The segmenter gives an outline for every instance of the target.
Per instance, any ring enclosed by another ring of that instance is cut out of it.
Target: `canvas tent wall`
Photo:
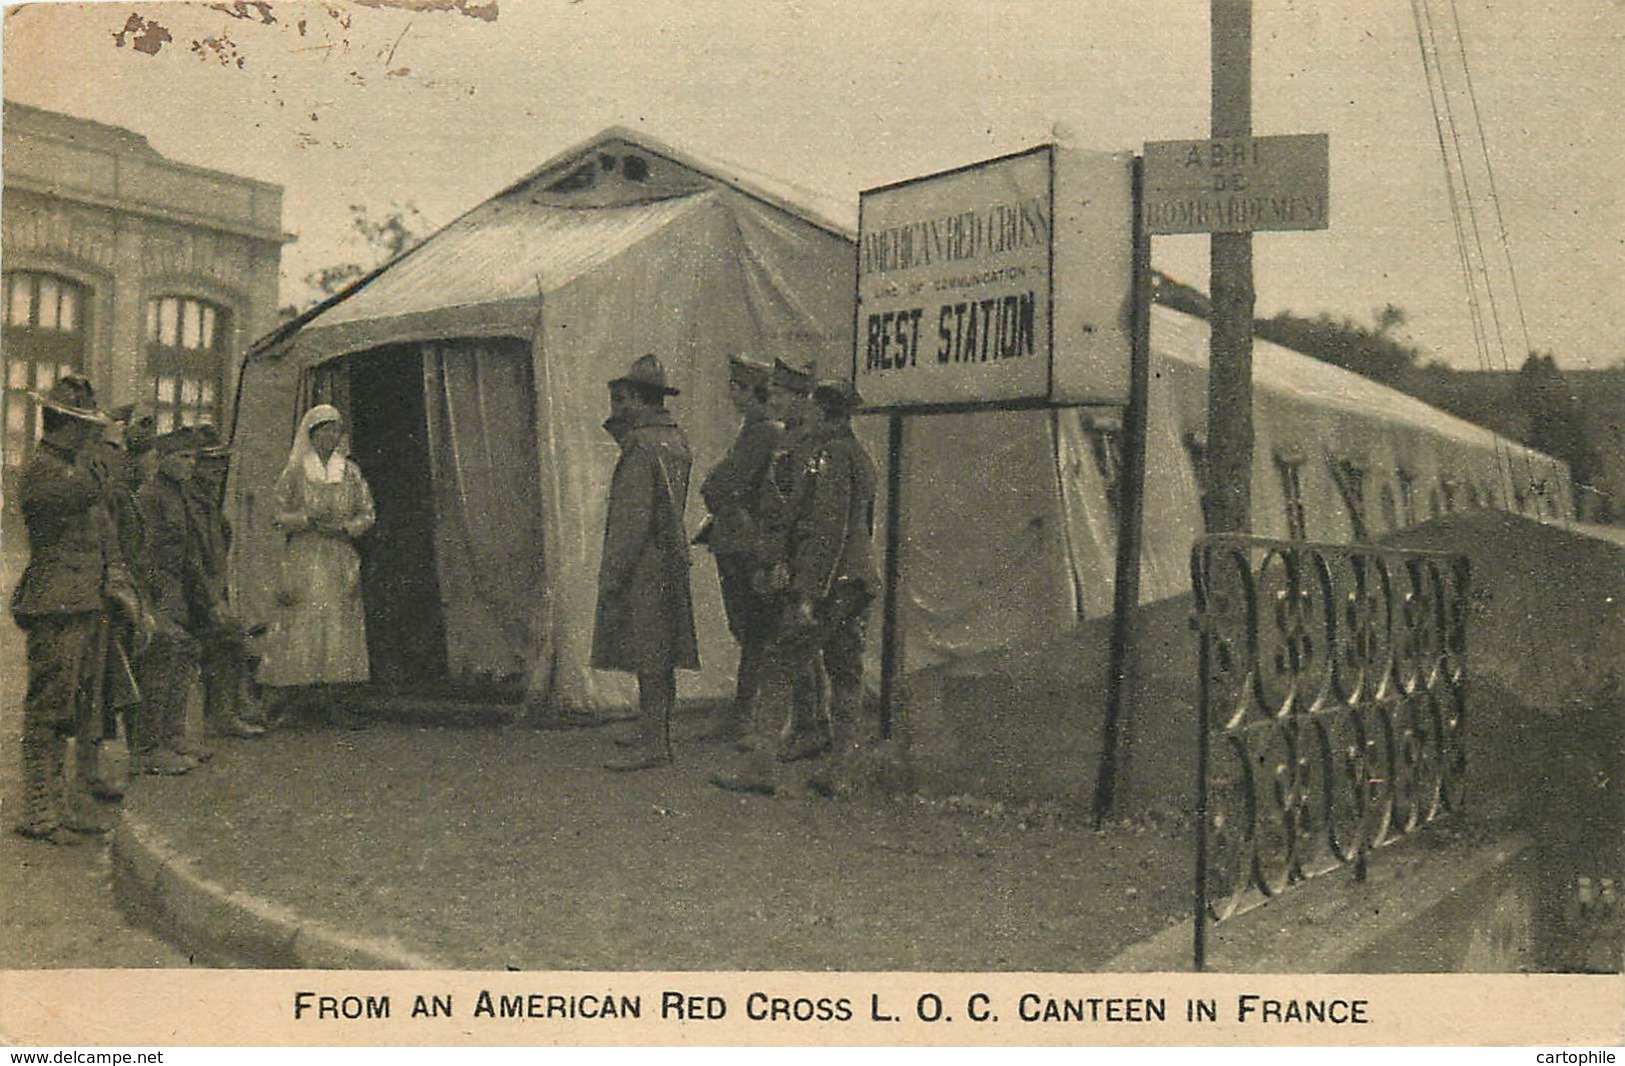
[[[1010,647],[1040,644],[1059,630],[1111,613],[1116,543],[1119,418],[1116,410],[1066,409],[915,416],[906,419],[900,487],[903,661],[910,672]],[[1562,464],[1368,379],[1259,339],[1254,346],[1256,436],[1252,492],[1255,534],[1339,542],[1373,537],[1454,510],[1503,507],[1549,518],[1567,515],[1568,473]],[[1153,308],[1141,599],[1147,605],[1188,591],[1190,546],[1203,530],[1201,471],[1206,434],[1208,326],[1202,319],[1160,306]]]
[[[703,473],[728,446],[738,421],[725,399],[725,354],[738,351],[811,360],[831,376],[850,366],[854,261],[852,232],[786,194],[624,131],[611,131],[560,156],[252,353],[244,379],[233,490],[239,502],[237,582],[245,615],[268,617],[278,543],[266,505],[298,412],[317,394],[346,398],[344,367],[404,366],[421,376],[435,551],[449,669],[521,667],[532,698],[598,708],[630,701],[630,680],[587,667],[606,484],[617,453],[602,429],[606,382],[642,351],[659,352],[683,394],[673,403]],[[1055,678],[1076,679],[1078,666],[1056,671],[1041,651],[1109,614],[1116,537],[1117,411],[1077,409],[910,416],[903,432],[899,614],[903,673],[998,678],[1013,655]],[[1526,487],[1539,475],[1549,516],[1567,496],[1566,473],[1549,460],[1367,380],[1261,341],[1255,345],[1258,411],[1253,494],[1257,533],[1338,540],[1422,522],[1436,509],[1535,502]],[[1200,462],[1205,432],[1206,323],[1160,306],[1154,311],[1142,602],[1169,602],[1187,589],[1189,548],[1202,526]],[[703,670],[682,680],[683,697],[725,695],[735,661],[709,556],[696,551],[693,582]],[[1067,681],[1022,707],[987,705],[984,720],[1044,716],[1043,701],[1069,701],[1068,723],[1100,718],[1089,689]],[[937,734],[919,711],[912,740],[974,762],[980,753]],[[882,471],[886,467],[884,418],[859,417],[859,432]],[[696,493],[688,503],[691,530],[704,515]],[[871,681],[880,625],[871,625]]]
[[[910,417],[903,434],[899,615],[903,688],[897,719],[917,786],[929,791],[997,796],[1018,802],[1063,800],[1089,805],[1096,780],[1107,691],[1116,536],[1117,412],[1065,408]],[[1337,542],[1381,537],[1457,510],[1508,509],[1549,520],[1570,518],[1568,472],[1560,463],[1359,376],[1264,341],[1255,341],[1253,532],[1263,536]],[[1195,635],[1190,628],[1189,556],[1203,528],[1202,451],[1206,436],[1208,327],[1201,319],[1161,306],[1153,309],[1140,610],[1132,625],[1124,720],[1117,754],[1119,811],[1188,807],[1194,774]]]
[[[851,241],[808,212],[788,209],[772,195],[637,135],[613,130],[554,160],[444,229],[305,321],[264,343],[249,358],[238,421],[235,490],[243,502],[236,572],[242,609],[252,618],[270,615],[278,537],[270,523],[269,499],[298,411],[315,398],[333,396],[345,408],[381,360],[421,368],[430,464],[445,474],[432,477],[434,548],[449,670],[505,672],[518,659],[531,698],[586,708],[624,704],[633,697],[632,679],[588,668],[605,495],[617,450],[600,425],[607,412],[605,383],[643,352],[656,352],[682,394],[671,402],[693,445],[699,475],[722,456],[738,425],[726,390],[727,354],[740,351],[841,367],[850,356]],[[734,656],[711,563],[696,549],[694,589],[703,670],[682,680],[684,697],[719,697],[731,691]],[[691,531],[704,515],[697,493],[691,493],[687,518]],[[530,408],[521,419],[510,409],[517,394]],[[515,444],[534,440],[527,456]]]

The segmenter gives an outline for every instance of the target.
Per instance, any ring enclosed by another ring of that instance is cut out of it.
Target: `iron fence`
[[[1205,927],[1288,891],[1294,884],[1348,865],[1362,878],[1367,854],[1463,804],[1465,783],[1466,631],[1470,573],[1466,556],[1355,545],[1332,545],[1218,534],[1200,539],[1193,550],[1192,572],[1200,655],[1194,966],[1205,967]]]

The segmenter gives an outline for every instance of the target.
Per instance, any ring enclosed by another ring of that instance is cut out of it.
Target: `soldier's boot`
[[[675,677],[674,673],[644,674],[638,674],[639,693],[639,713],[637,721],[636,744],[623,753],[603,763],[605,769],[620,772],[629,772],[669,765],[674,761],[670,743],[670,719],[675,699]]]
[[[208,736],[242,739],[253,739],[264,735],[265,729],[248,723],[239,716],[238,700],[241,691],[240,666],[238,660],[226,653],[214,651],[212,660],[205,663],[203,670],[204,694],[204,729]]]
[[[189,761],[195,766],[208,762],[212,759],[214,754],[213,749],[187,737],[184,733],[177,733],[168,738],[165,746],[171,751]]]
[[[60,814],[61,824],[66,828],[80,834],[99,835],[109,833],[117,826],[118,809],[97,802],[77,777],[72,786],[65,788]]]
[[[186,702],[183,695],[175,700],[172,707],[166,709],[165,719],[161,723],[161,734],[160,745],[188,761],[195,767],[212,760],[213,750],[187,736],[184,719]]]
[[[824,709],[824,696],[828,685],[822,670],[814,660],[798,670],[792,683],[791,716],[783,743],[778,754],[779,761],[788,763],[816,757],[828,751],[831,743],[829,722]]]
[[[831,683],[829,718],[831,740],[829,755],[807,780],[809,788],[820,795],[831,797],[853,791],[854,757],[860,747],[856,730],[856,722],[862,699],[861,685],[856,687]]]
[[[81,838],[64,825],[60,816],[59,796],[65,751],[65,740],[50,727],[29,727],[25,725],[20,745],[22,761],[22,817],[14,827],[16,833],[26,838],[64,846],[81,844]]]
[[[127,738],[129,746],[129,772],[131,776],[144,775],[175,776],[188,772],[196,767],[196,763],[169,749],[164,741],[165,700],[172,698],[163,686],[164,676],[160,671],[152,670],[143,674],[142,684],[145,691],[151,694],[140,706],[130,711],[127,720]]]
[[[237,699],[237,718],[246,724],[259,728],[263,734],[270,725],[270,718],[264,700],[254,693],[247,670],[239,680]]]
[[[737,675],[736,690],[733,700],[719,711],[711,729],[701,738],[705,741],[736,745],[746,740],[751,728],[751,719],[764,678],[765,666],[765,647],[745,641],[741,646]]]
[[[165,747],[156,747],[149,750],[131,753],[131,773],[158,776],[179,776],[189,772],[197,766],[195,762]]]
[[[95,737],[88,738],[80,737],[75,742],[76,783],[79,791],[93,800],[103,803],[119,803],[123,798],[125,791],[101,771],[101,741]]]

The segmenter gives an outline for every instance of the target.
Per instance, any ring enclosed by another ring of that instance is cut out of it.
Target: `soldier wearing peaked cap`
[[[769,410],[784,428],[763,484],[759,507],[764,547],[757,583],[764,591],[776,594],[783,593],[787,578],[781,547],[788,518],[795,505],[794,498],[802,485],[794,473],[808,458],[802,453],[806,443],[808,429],[814,422],[817,414],[810,401],[816,380],[811,369],[795,366],[777,358],[769,383]]]
[[[776,616],[776,606],[753,582],[760,560],[762,489],[783,431],[782,424],[774,420],[768,407],[773,366],[735,355],[729,359],[729,398],[743,419],[734,443],[701,483],[700,492],[711,514],[694,543],[706,545],[714,554],[730,630],[740,648],[735,698],[720,716],[708,739],[736,742],[743,738],[760,684]]]
[[[25,837],[60,844],[77,843],[75,832],[102,832],[110,826],[82,803],[80,795],[60,795],[67,736],[77,735],[82,744],[94,745],[102,733],[103,703],[109,698],[110,626],[115,614],[138,620],[142,615],[139,594],[121,559],[109,506],[105,471],[100,469],[97,442],[109,420],[97,409],[94,389],[85,378],[70,374],[57,381],[47,394],[33,396],[42,409],[43,437],[21,474],[18,495],[31,558],[10,600],[13,616],[27,637],[28,676],[21,742],[23,790],[22,814],[14,829]],[[81,763],[80,788],[86,786]]]
[[[682,524],[692,460],[687,438],[664,403],[680,391],[669,384],[658,358],[647,354],[634,361],[627,373],[609,382],[611,414],[605,425],[622,449],[609,489],[591,660],[595,668],[628,672],[637,676],[639,695],[638,739],[630,754],[605,763],[607,770],[636,771],[671,763],[669,728],[676,695],[675,670],[699,668],[690,589],[688,540]]]
[[[191,744],[185,736],[185,703],[192,673],[199,665],[200,647],[192,632],[207,612],[207,582],[194,541],[195,507],[188,487],[196,467],[198,444],[194,429],[185,426],[156,437],[154,444],[158,457],[157,469],[137,493],[144,534],[144,587],[158,625],[140,663],[140,681],[146,700],[130,745],[132,772],[165,775],[183,774],[208,758],[208,752]]]

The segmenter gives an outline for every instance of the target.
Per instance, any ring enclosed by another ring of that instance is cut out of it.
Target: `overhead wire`
[[[1412,11],[1446,182],[1446,187],[1474,337],[1477,363],[1487,375],[1495,370],[1489,326],[1493,326],[1503,370],[1511,370],[1506,352],[1506,340],[1473,195],[1473,187],[1447,80],[1437,32],[1428,0],[1412,0]],[[1511,444],[1490,428],[1491,443],[1510,504],[1516,499]],[[1520,449],[1526,480],[1533,488],[1535,481],[1527,452]],[[1474,102],[1474,120],[1481,132],[1482,128]],[[1489,305],[1489,323],[1486,324],[1485,303]],[[1479,293],[1479,278],[1482,277],[1483,299]],[[1459,197],[1456,186],[1459,178],[1461,188]]]
[[[1456,0],[1449,0],[1451,15],[1461,60],[1465,84],[1476,128],[1489,188],[1490,203],[1494,207],[1498,238],[1505,261],[1514,308],[1517,314],[1524,352],[1531,356],[1534,350],[1531,341],[1510,243],[1495,180],[1495,174],[1476,94]],[[1556,456],[1546,455],[1554,473],[1559,473],[1559,464]],[[1503,367],[1509,371],[1511,366],[1505,366],[1506,356],[1503,342]],[[1560,510],[1559,515],[1567,525],[1567,515]]]
[[[1449,88],[1445,81],[1445,67],[1428,0],[1422,0],[1440,84],[1440,93],[1461,179],[1471,233],[1485,295],[1489,308],[1489,322],[1494,328],[1496,345],[1499,349],[1501,369],[1510,371],[1506,342],[1489,256],[1486,252],[1471,182],[1468,176],[1468,164]],[[1494,372],[1494,354],[1490,346],[1490,332],[1487,326],[1483,329],[1484,343],[1481,365],[1486,372]],[[1493,442],[1500,463],[1500,456],[1504,449],[1507,456],[1505,466],[1509,483],[1513,475],[1509,445],[1492,430]],[[1470,100],[1474,121],[1482,135],[1482,128],[1474,100]],[[1532,482],[1533,476],[1525,454],[1526,477]],[[1457,44],[1464,52],[1464,43],[1460,38],[1458,21],[1457,26]],[[1484,306],[1480,304],[1477,311],[1482,317]]]

